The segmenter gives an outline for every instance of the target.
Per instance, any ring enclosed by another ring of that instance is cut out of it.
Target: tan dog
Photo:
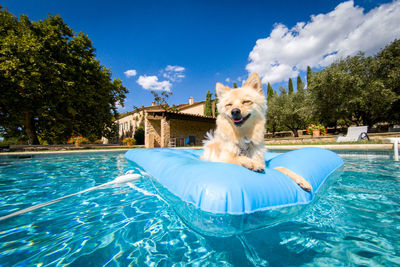
[[[232,89],[219,83],[216,84],[216,91],[219,101],[217,106],[219,113],[216,122],[217,126],[214,134],[208,133],[207,138],[204,142],[204,153],[200,158],[207,161],[234,163],[255,171],[262,172],[265,168],[264,152],[265,154],[264,136],[266,119],[265,116],[267,106],[265,97],[262,90],[262,84],[258,75],[254,73],[248,79],[244,85],[240,88]],[[291,178],[302,188],[308,191],[312,190],[312,186],[302,177],[291,171],[283,167],[274,168],[283,173]]]
[[[241,88],[231,89],[219,83],[216,86],[216,91],[219,101],[217,106],[219,113],[216,123],[217,127],[213,135],[209,133],[207,134],[208,140],[204,141],[204,153],[201,159],[218,162],[226,162],[241,165],[251,170],[258,171],[263,171],[265,168],[264,154],[265,150],[264,145],[265,120],[266,104],[266,100],[262,90],[262,85],[258,75],[254,72]]]

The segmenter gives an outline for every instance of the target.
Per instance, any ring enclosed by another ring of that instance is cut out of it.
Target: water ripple
[[[140,193],[127,186],[114,186],[72,197],[52,205],[0,222],[0,266],[52,265],[91,266],[144,266],[222,265],[227,266],[345,266],[351,265],[384,266],[400,265],[400,165],[385,157],[363,157],[345,156],[346,163],[343,175],[312,205],[298,218],[275,226],[250,232],[237,237],[221,238],[202,236],[184,224],[169,206],[158,198]],[[127,170],[136,168],[125,160],[121,152],[45,156],[28,159],[0,159],[0,216],[24,208],[110,181]],[[135,182],[136,186],[152,193],[157,193],[148,179],[141,179]]]

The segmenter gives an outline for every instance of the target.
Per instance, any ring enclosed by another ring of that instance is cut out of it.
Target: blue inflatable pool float
[[[318,148],[304,148],[281,154],[275,153],[265,153],[266,168],[263,173],[254,172],[238,165],[226,163],[207,162],[198,158],[204,151],[196,149],[161,149],[133,149],[126,152],[125,157],[151,175],[153,183],[160,193],[170,204],[176,210],[183,220],[202,233],[210,235],[228,236],[261,227],[278,223],[287,220],[296,215],[319,194],[322,188],[326,188],[328,178],[338,174],[344,162],[335,152]],[[313,190],[308,192],[299,187],[292,179],[279,171],[275,170],[276,167],[283,167],[305,178],[312,185]]]

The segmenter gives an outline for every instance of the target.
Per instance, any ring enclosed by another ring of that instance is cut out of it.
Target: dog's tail
[[[205,146],[206,146],[214,141],[214,131],[213,129],[207,132],[204,140],[202,142],[204,147]]]
[[[205,139],[203,141],[203,154],[200,158],[200,159],[210,161],[215,157],[215,150],[210,147],[212,147],[214,142],[215,142],[214,138],[215,138],[214,134],[214,130],[210,130],[210,131],[206,133]]]

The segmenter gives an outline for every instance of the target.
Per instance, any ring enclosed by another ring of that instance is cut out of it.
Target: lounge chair
[[[195,136],[189,136],[189,137],[185,139],[185,146],[195,146]]]
[[[362,139],[368,139],[369,141],[369,138],[367,134],[368,130],[368,126],[360,126],[356,127],[349,127],[348,130],[346,137],[341,134],[337,137],[336,142],[356,142],[361,140]]]

